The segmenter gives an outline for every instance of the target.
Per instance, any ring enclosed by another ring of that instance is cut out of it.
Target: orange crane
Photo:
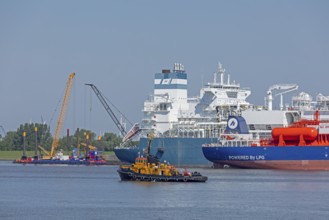
[[[75,73],[71,73],[66,84],[66,87],[61,108],[60,114],[58,119],[56,128],[52,144],[50,153],[46,156],[43,157],[43,159],[51,159],[53,158],[55,154],[55,150],[57,149],[61,131],[62,129],[63,124],[68,104],[69,99],[71,92],[73,82],[74,76],[75,78]]]

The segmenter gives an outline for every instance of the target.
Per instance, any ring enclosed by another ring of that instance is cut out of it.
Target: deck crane
[[[91,87],[98,98],[107,112],[110,116],[113,121],[119,130],[121,134],[123,137],[123,143],[128,142],[134,136],[141,131],[138,124],[137,123],[133,125],[133,127],[127,132],[124,127],[120,122],[108,104],[104,97],[98,89],[94,84],[84,84]]]
[[[298,85],[296,84],[276,84],[269,87],[269,88],[267,92],[268,110],[272,111],[272,103],[273,97],[272,95],[274,90],[282,91],[283,92],[276,93],[275,96],[281,95],[280,96],[280,110],[283,110],[283,94],[285,94],[293,91],[298,89]]]
[[[72,86],[74,77],[75,77],[75,73],[71,73],[68,78],[66,85],[65,91],[61,108],[60,114],[58,119],[56,128],[54,136],[51,147],[51,150],[49,154],[43,157],[45,159],[51,159],[53,158],[55,154],[55,150],[57,149],[60,136],[66,112],[68,105],[69,98],[71,93]]]

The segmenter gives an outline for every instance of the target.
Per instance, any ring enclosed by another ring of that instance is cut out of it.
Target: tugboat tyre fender
[[[187,178],[185,176],[183,179],[184,182],[187,182]]]

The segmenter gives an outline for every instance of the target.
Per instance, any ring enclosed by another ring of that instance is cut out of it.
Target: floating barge
[[[35,159],[28,157],[30,158],[14,160],[13,163],[28,164],[41,164],[60,165],[115,165],[122,164],[119,162],[109,162],[105,160],[77,160],[73,159],[69,160],[49,159],[51,160],[45,159]]]

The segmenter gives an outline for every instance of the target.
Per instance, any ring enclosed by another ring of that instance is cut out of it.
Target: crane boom
[[[58,144],[64,120],[66,111],[67,109],[69,99],[71,92],[73,82],[74,76],[75,78],[75,73],[71,73],[66,84],[66,87],[62,104],[60,114],[58,119],[56,128],[52,144],[51,148],[50,157],[51,159],[54,155],[55,151],[58,146]]]
[[[123,137],[127,135],[127,133],[125,129],[118,119],[117,118],[101,93],[94,84],[84,84],[91,87],[102,104],[119,130]]]
[[[285,83],[287,84],[277,84],[273,85],[268,89],[271,90],[285,90],[292,89],[297,87],[298,89],[298,85],[296,84],[288,83],[290,84]]]
[[[276,93],[275,96],[281,95],[280,96],[280,110],[283,110],[283,94],[285,94],[293,91],[298,89],[298,85],[296,84],[274,84],[276,85],[272,85],[267,92],[268,98],[267,97],[268,103],[268,110],[272,110],[272,94],[274,90],[282,91],[283,92]]]

